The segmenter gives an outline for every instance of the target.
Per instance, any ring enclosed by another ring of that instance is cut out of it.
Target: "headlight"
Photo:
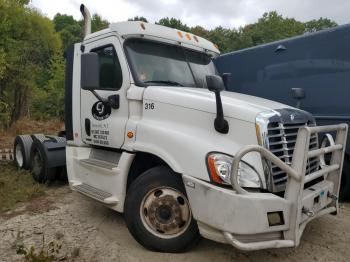
[[[227,185],[231,184],[230,178],[231,176],[231,169],[232,165],[233,157],[220,153],[210,153],[207,158],[207,164],[209,173],[212,180],[217,183],[222,184],[227,184]],[[239,163],[238,175],[237,174],[239,186],[244,187],[259,188],[262,186],[260,177],[256,171],[248,164],[243,161]]]

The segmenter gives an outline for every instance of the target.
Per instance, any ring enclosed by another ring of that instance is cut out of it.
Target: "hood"
[[[206,89],[166,86],[148,86],[144,93],[144,99],[160,102],[193,109],[216,114],[216,105],[215,94]],[[255,119],[258,113],[270,110],[287,109],[285,108],[294,109],[292,107],[273,101],[261,98],[233,92],[223,91],[221,95],[223,105],[223,109],[225,117],[233,118],[255,123]]]

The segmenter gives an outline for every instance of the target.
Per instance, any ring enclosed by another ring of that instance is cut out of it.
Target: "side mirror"
[[[223,79],[220,76],[216,75],[207,75],[206,78],[207,86],[209,91],[216,92],[220,92],[224,90],[225,90]]]
[[[114,109],[119,109],[119,94],[110,96],[106,99],[101,97],[95,90],[99,88],[100,74],[99,58],[97,53],[90,52],[92,53],[85,53],[81,55],[81,89],[91,91],[94,96],[100,101]]]
[[[216,131],[220,133],[227,134],[229,130],[229,126],[227,121],[224,118],[223,109],[220,92],[224,90],[224,84],[223,80],[220,76],[216,75],[207,75],[206,78],[207,86],[209,91],[211,91],[215,93],[216,101],[216,107],[217,113],[216,117],[214,121],[214,127]]]
[[[82,89],[92,91],[99,88],[99,58],[97,53],[86,53],[81,55],[81,87]]]
[[[231,79],[231,73],[223,73],[222,75],[222,79],[225,87],[226,89],[227,90],[229,86]]]
[[[300,108],[301,106],[301,100],[305,99],[306,95],[305,96],[305,92],[303,88],[292,88],[291,90],[291,94],[293,98],[297,100],[296,108]]]

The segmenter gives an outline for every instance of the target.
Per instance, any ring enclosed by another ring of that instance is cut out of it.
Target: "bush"
[[[32,246],[29,248],[25,246],[21,240],[22,239],[20,233],[19,234],[17,238],[18,240],[16,244],[16,250],[17,254],[22,255],[23,255],[26,262],[48,262],[59,261],[60,259],[58,258],[62,245],[57,243],[54,241],[49,242],[47,246],[45,243],[45,239],[44,234],[42,238],[42,243],[41,247],[37,249],[36,247]]]

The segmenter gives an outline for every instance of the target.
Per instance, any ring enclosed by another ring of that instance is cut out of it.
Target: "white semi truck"
[[[109,28],[95,33],[90,32],[90,14],[82,4],[81,8],[85,24],[85,39],[68,50],[66,76],[66,135],[65,158],[69,184],[72,189],[96,200],[108,207],[124,214],[129,231],[140,244],[149,249],[166,252],[180,252],[189,248],[201,236],[216,241],[230,244],[239,249],[250,250],[269,248],[294,247],[298,245],[306,224],[315,218],[326,214],[338,212],[338,196],[347,132],[347,124],[317,127],[313,117],[307,112],[268,100],[223,90],[229,75],[218,76],[212,60],[220,54],[216,46],[207,40],[189,33],[157,25],[134,21],[111,24]],[[50,159],[45,165],[46,171],[60,164],[47,164],[53,161],[59,162],[59,156],[49,157],[63,148],[52,139],[48,141],[49,149],[43,151],[32,149],[32,159],[35,166],[35,157]],[[44,179],[41,166],[36,165],[36,176]],[[23,151],[19,145],[17,152],[23,163]],[[318,143],[320,134],[328,133],[322,143]],[[330,154],[330,161],[325,161],[325,154]]]

